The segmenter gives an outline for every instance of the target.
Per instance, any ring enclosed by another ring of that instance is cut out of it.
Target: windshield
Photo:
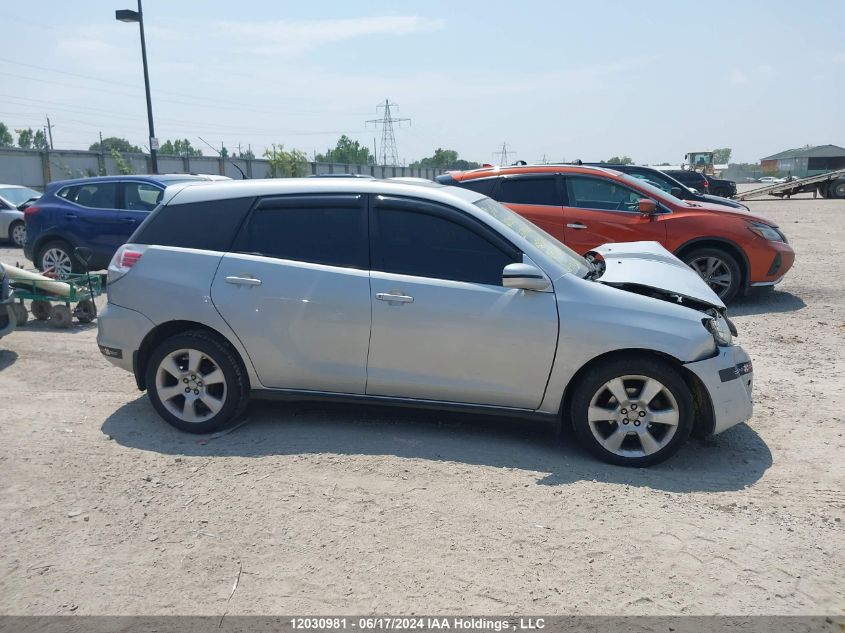
[[[644,179],[625,174],[624,179],[631,183],[635,184],[641,189],[645,190],[659,201],[665,201],[667,200],[672,203],[683,206],[687,204],[686,202],[677,198],[670,193],[655,185],[649,180]]]
[[[19,206],[30,199],[40,197],[41,193],[32,189],[24,187],[0,188],[0,196],[15,206]]]
[[[591,269],[586,260],[544,231],[511,210],[489,198],[485,197],[475,202],[475,206],[504,224],[529,242],[545,255],[560,265],[567,271],[582,277],[586,275]]]

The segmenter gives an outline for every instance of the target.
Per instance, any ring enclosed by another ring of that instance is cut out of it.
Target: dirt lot
[[[175,431],[158,418],[129,375],[111,366],[96,350],[94,325],[60,332],[32,323],[0,343],[0,614],[223,614],[410,612],[636,614],[841,614],[845,611],[843,457],[845,421],[845,260],[845,201],[804,199],[753,202],[752,208],[780,222],[798,252],[797,265],[775,293],[743,300],[731,310],[756,366],[756,410],[752,421],[705,442],[692,442],[668,463],[646,470],[619,469],[599,463],[582,453],[567,436],[561,449],[545,427],[518,422],[362,408],[255,404],[248,410],[249,424],[210,441]],[[23,258],[19,250],[0,247],[0,259],[11,264]],[[240,569],[238,589],[226,605]]]

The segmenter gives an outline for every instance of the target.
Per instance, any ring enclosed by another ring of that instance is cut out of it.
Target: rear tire
[[[50,318],[48,322],[48,326],[58,329],[66,329],[70,327],[72,323],[72,313],[69,307],[59,304],[52,306],[50,313]]]
[[[177,429],[192,433],[207,433],[215,430],[237,418],[243,411],[248,401],[248,382],[245,371],[230,346],[215,336],[203,331],[192,331],[167,338],[156,347],[149,358],[146,369],[146,381],[148,396],[153,406],[162,418]]]
[[[25,224],[21,221],[16,221],[11,223],[9,230],[9,240],[15,247],[23,248],[26,236]]]
[[[741,288],[742,280],[742,272],[738,263],[734,257],[726,251],[718,248],[700,248],[686,252],[681,258],[685,263],[695,270],[725,304],[733,299]]]
[[[16,327],[23,327],[27,323],[28,319],[28,312],[26,308],[23,304],[17,303],[12,304],[12,308],[16,321]]]
[[[53,272],[64,274],[71,273],[79,273],[83,272],[80,264],[73,254],[73,249],[68,242],[61,240],[52,240],[41,247],[36,259],[36,267],[43,272],[51,268]]]
[[[30,311],[35,319],[42,321],[46,320],[49,318],[52,306],[50,302],[45,300],[33,300],[30,305]]]
[[[828,197],[836,199],[845,199],[845,178],[834,180],[828,187]]]
[[[688,438],[693,428],[694,406],[691,392],[677,370],[668,363],[652,357],[640,357],[629,356],[615,358],[589,369],[578,382],[573,393],[570,412],[573,429],[581,445],[603,461],[620,466],[643,467],[662,462],[675,454]]]
[[[77,320],[81,323],[91,323],[96,317],[96,308],[92,300],[87,299],[78,302],[75,311],[74,310]]]

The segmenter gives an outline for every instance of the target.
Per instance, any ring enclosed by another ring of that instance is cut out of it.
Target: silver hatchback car
[[[185,431],[206,433],[240,416],[251,394],[294,400],[326,399],[545,417],[571,425],[582,444],[600,458],[615,464],[643,466],[662,461],[677,451],[691,433],[709,435],[751,418],[752,365],[745,351],[731,341],[735,331],[720,300],[694,272],[655,242],[608,244],[583,258],[505,207],[473,191],[438,185],[358,179],[289,179],[169,186],[161,203],[114,256],[109,268],[108,305],[99,318],[98,345],[112,363],[134,373],[139,389],[146,390],[155,409],[167,422]]]

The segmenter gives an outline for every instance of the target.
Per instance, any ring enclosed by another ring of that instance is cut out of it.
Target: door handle
[[[132,224],[136,223],[136,220],[133,218],[122,218],[123,223]]]
[[[250,277],[232,276],[227,276],[225,279],[226,282],[231,284],[240,285],[259,286],[263,282],[259,279]]]
[[[412,303],[414,300],[414,298],[410,296],[400,294],[384,293],[377,293],[375,296],[377,300],[384,301],[391,303]]]
[[[585,229],[588,227],[584,224],[580,223],[569,223],[565,225],[567,226],[565,227],[575,229],[582,230],[580,229]]]
[[[75,214],[70,213],[66,213],[65,216],[66,219],[72,220],[77,218],[78,216]]]

